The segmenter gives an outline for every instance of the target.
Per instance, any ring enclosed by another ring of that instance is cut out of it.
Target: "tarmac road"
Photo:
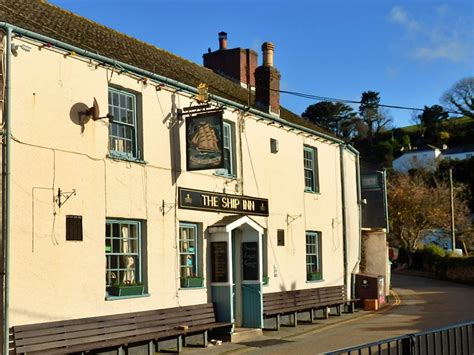
[[[327,320],[318,321],[314,324],[299,324],[297,328],[287,327],[282,327],[280,331],[265,331],[263,336],[241,343],[227,343],[217,346],[210,346],[206,349],[190,348],[185,348],[184,353],[219,354],[299,354],[315,354],[388,338],[447,326],[474,320],[474,287],[432,279],[398,274],[393,274],[392,279],[392,285],[395,297],[391,297],[391,303],[377,312],[370,312],[360,311],[353,314],[344,314],[340,317],[334,316]]]

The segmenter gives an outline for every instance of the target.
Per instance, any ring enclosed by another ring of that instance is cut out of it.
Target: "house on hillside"
[[[358,151],[281,106],[279,92],[280,74],[273,64],[274,45],[263,43],[263,64],[258,65],[257,52],[227,49],[227,37],[221,33],[219,50],[203,55],[207,68],[93,22],[41,0],[4,0],[0,8],[2,85],[3,150],[2,247],[3,282],[2,315],[4,332],[14,326],[202,304],[213,301],[219,321],[232,323],[232,328],[263,328],[263,293],[344,285],[349,298],[354,274],[358,271],[360,255],[360,228]]]
[[[420,169],[418,168],[426,169],[432,171],[436,170],[437,163],[440,158],[441,150],[434,146],[430,145],[426,145],[406,152],[398,158],[393,160],[392,165],[393,169],[400,172],[405,173],[412,169]]]
[[[404,173],[408,172],[411,169],[427,169],[431,171],[435,170],[439,162],[444,159],[449,160],[462,160],[474,157],[474,145],[470,144],[470,145],[448,148],[445,147],[441,149],[431,145],[426,145],[423,147],[410,150],[406,152],[391,163],[394,170]]]
[[[447,149],[442,151],[442,155],[441,155],[443,159],[452,160],[462,160],[469,159],[474,157],[474,144],[470,144],[470,145],[455,147]]]

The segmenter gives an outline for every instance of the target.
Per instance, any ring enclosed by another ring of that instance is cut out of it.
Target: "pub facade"
[[[360,258],[360,223],[357,150],[280,106],[279,90],[280,75],[273,64],[274,46],[268,42],[263,45],[263,64],[258,67],[256,51],[227,48],[227,35],[220,33],[218,50],[204,55],[205,68],[41,1],[5,1],[10,10],[0,9],[3,26],[4,105],[2,113],[6,128],[4,150],[3,239],[7,241],[1,255],[7,270],[4,309],[9,326],[215,302],[218,319],[234,323],[234,327],[263,328],[262,295],[269,292],[343,285],[349,294]],[[220,68],[225,55],[239,70]]]

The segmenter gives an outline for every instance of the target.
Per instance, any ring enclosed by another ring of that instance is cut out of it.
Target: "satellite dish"
[[[95,120],[107,118],[110,120],[114,119],[113,118],[113,116],[109,114],[105,115],[107,116],[100,117],[100,111],[98,103],[95,97],[94,96],[93,105],[85,111],[79,113],[82,115],[83,115],[87,116],[91,118],[95,121]]]
[[[92,117],[93,120],[95,120],[99,119],[100,112],[98,103],[95,97],[94,98],[92,107],[89,108],[86,113],[87,115]]]

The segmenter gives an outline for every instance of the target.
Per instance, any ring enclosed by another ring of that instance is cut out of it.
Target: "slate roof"
[[[194,87],[203,82],[208,84],[212,94],[243,104],[247,103],[247,91],[238,84],[215,73],[211,70],[175,55],[164,50],[99,24],[53,5],[44,0],[0,0],[0,20],[27,30],[44,35],[69,44],[101,55],[183,83]],[[334,135],[296,115],[281,106],[280,117],[285,120],[334,137]]]
[[[455,147],[447,149],[443,151],[443,155],[448,155],[465,153],[469,153],[474,152],[474,144],[470,144],[468,145]]]
[[[415,149],[404,152],[404,155],[409,154],[417,154],[417,153],[433,151],[440,150],[438,147],[428,144],[424,145]]]

